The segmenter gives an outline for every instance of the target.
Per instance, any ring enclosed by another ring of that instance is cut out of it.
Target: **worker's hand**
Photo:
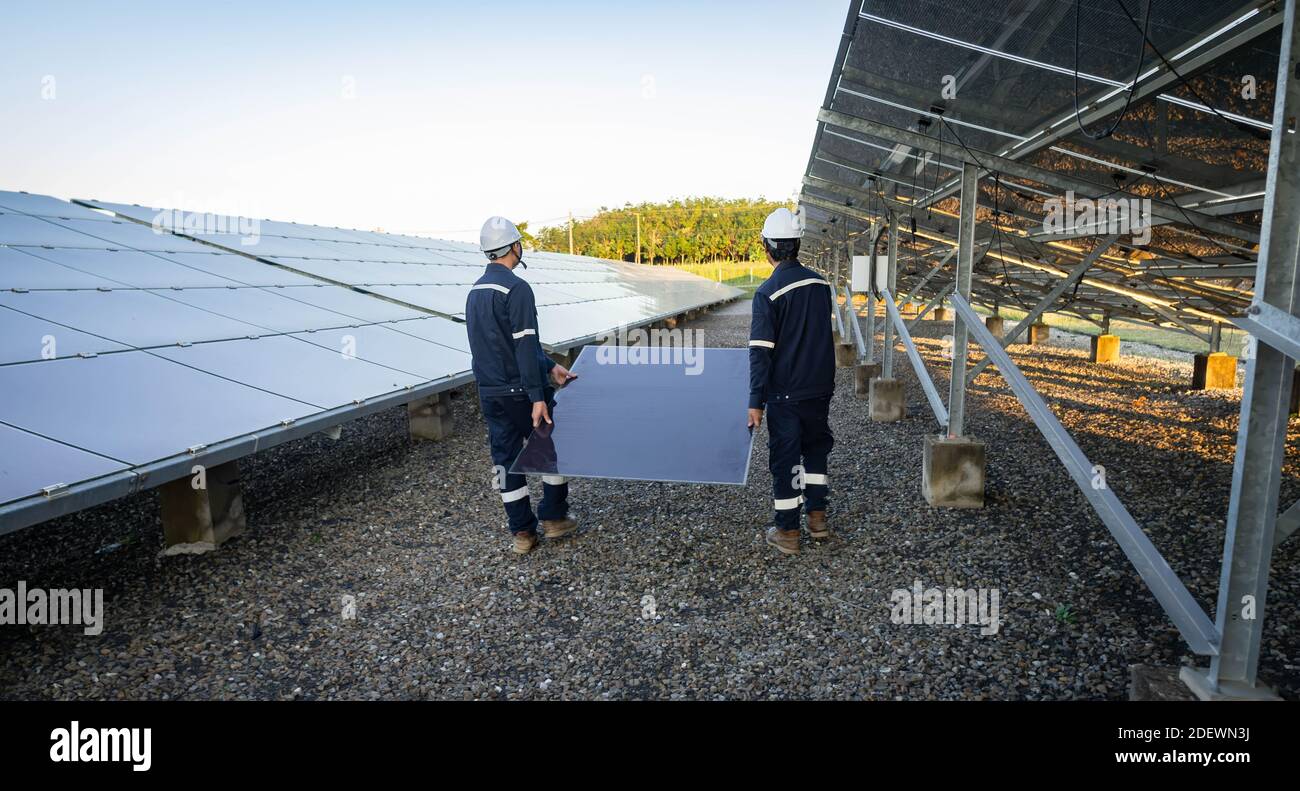
[[[752,429],[760,427],[763,419],[764,409],[749,408],[748,411],[748,427]]]
[[[546,402],[543,401],[533,402],[532,411],[532,424],[534,428],[540,427],[542,421],[548,424],[552,424]]]
[[[573,374],[566,368],[557,363],[551,370],[551,377],[557,387],[564,387],[568,382],[577,378],[577,375]]]

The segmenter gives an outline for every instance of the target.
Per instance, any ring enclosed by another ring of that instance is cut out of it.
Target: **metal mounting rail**
[[[857,350],[857,355],[859,360],[865,358],[867,350],[866,343],[861,327],[861,323],[855,309],[853,307],[852,294],[846,286],[845,292],[848,321],[852,324],[854,340]]]
[[[927,369],[912,340],[906,324],[902,319],[895,304],[893,295],[886,288],[882,293],[882,300],[886,307],[889,317],[896,329],[904,345],[906,352],[938,423],[946,428],[949,422],[949,413],[932,380]]]

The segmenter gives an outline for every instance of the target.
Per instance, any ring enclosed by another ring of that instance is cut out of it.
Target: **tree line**
[[[573,253],[626,261],[636,260],[638,216],[640,223],[640,255],[642,263],[691,263],[729,261],[765,261],[760,235],[764,219],[774,209],[787,203],[759,199],[707,197],[691,197],[656,203],[627,204],[621,208],[602,207],[593,217],[572,220]],[[531,238],[537,250],[565,253],[569,251],[569,222],[540,229]]]

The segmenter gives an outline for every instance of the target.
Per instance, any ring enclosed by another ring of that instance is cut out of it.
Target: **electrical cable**
[[[1145,42],[1168,70],[1185,87],[1192,93],[1196,100],[1225,122],[1258,139],[1271,140],[1271,135],[1262,130],[1223,115],[1215,106],[1206,100],[1197,90],[1169,61],[1150,39],[1146,31],[1142,31]],[[1134,26],[1138,28],[1138,22],[1128,11],[1127,7],[1119,0],[1114,0]]]
[[[1080,117],[1079,98],[1079,54],[1081,35],[1081,12],[1082,0],[1075,0],[1075,14],[1073,74],[1073,96],[1075,121],[1081,133],[1093,140],[1101,140],[1111,136],[1123,120],[1129,108],[1142,72],[1145,57],[1146,43],[1150,41],[1147,35],[1154,0],[1147,0],[1147,7],[1143,24],[1139,29],[1143,39],[1139,43],[1137,63],[1133,78],[1130,82],[1123,107],[1110,126],[1098,134],[1094,134],[1085,128]],[[1132,17],[1124,7],[1126,16]],[[1123,7],[1120,0],[1115,0]]]

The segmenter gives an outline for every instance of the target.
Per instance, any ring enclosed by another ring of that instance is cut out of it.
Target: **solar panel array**
[[[974,162],[984,176],[978,187],[973,298],[981,304],[1031,310],[1072,267],[1096,250],[1096,259],[1054,310],[1098,321],[1105,316],[1206,334],[1250,306],[1260,229],[1282,14],[1259,13],[1259,2],[1186,0],[1153,8],[1147,48],[1157,47],[1130,103],[1125,89],[1143,41],[1140,29],[1119,9],[1086,10],[1078,27],[1066,4],[974,4],[953,0],[851,2],[839,56],[829,82],[800,196],[812,228],[803,250],[808,261],[821,257],[829,270],[855,237],[859,254],[868,252],[871,220],[901,227],[898,278],[900,293],[907,293],[956,245],[962,161]],[[1119,224],[1074,213],[1121,202],[1132,217],[1148,211],[1146,235],[1127,228],[1115,242],[1106,238]],[[1242,95],[1243,74],[1259,79],[1257,98]],[[930,281],[931,292],[951,279],[956,264],[949,262],[945,274]]]
[[[349,230],[262,220],[254,233],[240,232],[238,218],[181,212],[163,212],[145,207],[94,201],[80,201],[125,217],[159,226],[229,250],[240,252],[318,279],[364,291],[421,310],[462,320],[469,287],[481,276],[485,263],[475,244],[377,232]],[[525,256],[526,268],[515,271],[531,283],[537,301],[542,343],[551,350],[564,350],[593,340],[600,334],[624,324],[641,324],[735,297],[738,290],[666,267],[653,267],[557,253],[537,252]]]
[[[469,285],[482,272],[483,260],[470,244],[261,220],[254,242],[236,233],[186,233],[183,223],[154,223],[155,218],[193,216],[116,204],[94,204],[120,216],[45,196],[0,191],[0,533],[188,474],[193,463],[216,464],[396,404],[407,402],[471,381],[471,363],[462,312]],[[538,252],[524,275],[535,284],[545,339],[552,348],[568,348],[621,325],[634,325],[731,298],[737,290],[682,273]]]

